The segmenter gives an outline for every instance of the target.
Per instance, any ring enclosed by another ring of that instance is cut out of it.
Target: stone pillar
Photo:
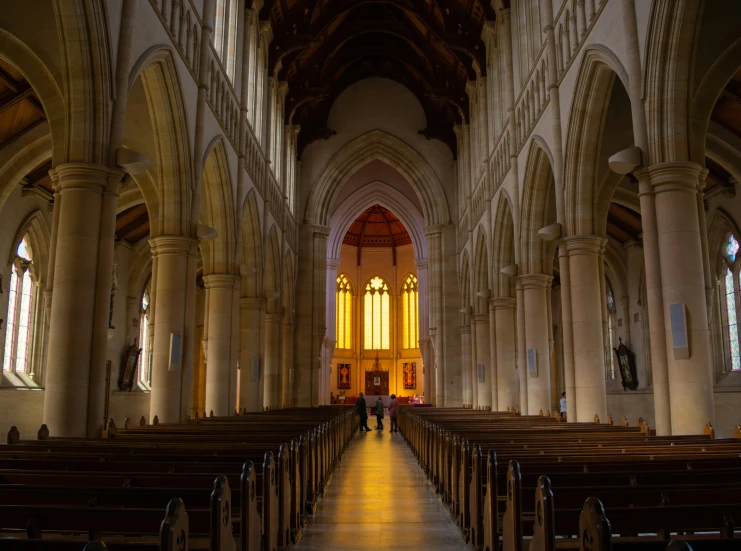
[[[497,370],[497,399],[499,411],[506,411],[507,407],[514,408],[518,403],[517,389],[516,354],[516,299],[504,297],[492,299],[495,316]]]
[[[498,388],[498,366],[497,357],[496,322],[495,307],[492,299],[488,299],[489,335],[490,367],[489,371],[490,375],[489,383],[491,395],[491,401],[492,411],[499,411]]]
[[[575,400],[576,418],[568,420],[580,422],[592,422],[596,413],[602,419],[606,419],[607,414],[602,321],[602,309],[603,297],[601,293],[600,270],[600,252],[604,245],[604,238],[592,235],[582,235],[565,238],[569,260],[571,281],[570,292],[572,310],[574,366],[575,376],[575,394],[571,396],[567,393],[567,402]]]
[[[433,341],[435,362],[434,379],[435,377],[434,387],[435,395],[430,397],[432,403],[439,407],[444,407],[445,401],[445,353],[444,330],[442,316],[442,297],[443,293],[442,282],[442,265],[443,261],[442,244],[442,226],[429,226],[424,229],[428,240],[429,264],[429,319],[430,335]]]
[[[182,371],[184,370],[185,348],[191,344],[185,341],[186,304],[189,259],[197,254],[198,240],[189,238],[176,236],[162,236],[150,239],[152,254],[157,263],[156,291],[154,295],[155,313],[152,361],[152,387],[150,397],[150,423],[156,414],[161,423],[176,423],[184,421],[181,416]],[[180,334],[182,347],[179,353],[181,360],[180,365],[170,365],[170,341],[173,334]],[[192,391],[188,388],[188,395]]]
[[[655,199],[654,190],[652,189],[650,173],[645,168],[634,173],[639,182],[639,194],[643,234],[644,259],[646,282],[647,305],[650,339],[651,367],[651,378],[653,383],[656,430],[657,435],[664,436],[672,434],[668,376],[667,350],[664,315],[664,303],[662,297],[662,271],[660,261]]]
[[[294,327],[292,316],[285,315],[283,321],[283,362],[281,378],[282,387],[281,400],[282,407],[288,407],[293,405],[291,397],[291,378],[293,367]],[[325,392],[328,396],[329,391]]]
[[[520,376],[527,378],[527,409],[522,411],[523,414],[538,415],[541,409],[545,414],[550,408],[550,398],[551,388],[550,373],[551,369],[550,360],[550,340],[551,329],[549,325],[547,287],[551,286],[552,276],[541,274],[527,274],[518,278],[523,290],[523,304],[525,323],[524,363]],[[528,362],[528,357],[534,353],[537,373],[530,370]]]
[[[699,225],[697,198],[701,167],[692,162],[675,162],[651,166],[648,170],[655,198],[658,245],[661,274],[669,390],[669,402],[675,406],[671,408],[671,434],[702,434],[705,423],[714,421],[714,402],[712,378],[712,355],[709,336],[704,271],[702,236]],[[670,308],[672,304],[683,304],[686,315],[686,338],[689,349],[689,358],[685,359],[674,352]]]
[[[252,412],[260,410],[259,393],[260,347],[262,333],[260,319],[263,300],[259,298],[250,298],[242,297],[239,302],[240,310],[240,392],[239,407]],[[253,364],[258,368],[253,371]]]
[[[517,346],[516,355],[517,359],[516,368],[516,388],[518,401],[516,405],[522,414],[526,414],[528,410],[528,399],[527,390],[528,382],[527,378],[526,337],[525,309],[524,292],[522,280],[518,277],[516,280],[516,291],[517,297],[516,304]]]
[[[483,407],[491,407],[492,403],[491,397],[491,393],[490,348],[489,313],[482,313],[472,315],[473,329],[476,333],[475,359],[476,361],[476,377],[474,387],[478,397],[478,406]],[[478,366],[482,365],[484,379],[482,381],[478,379]]]
[[[208,320],[208,344],[206,378],[206,400],[205,407],[207,412],[213,411],[216,416],[225,416],[233,413],[229,406],[231,394],[236,392],[236,388],[232,388],[230,382],[233,365],[236,365],[236,360],[231,354],[232,319],[234,286],[237,282],[237,276],[223,274],[212,274],[204,277],[208,308],[207,312]]]
[[[263,405],[268,408],[275,409],[281,407],[281,388],[280,384],[281,364],[281,335],[282,315],[275,313],[269,313],[265,315],[265,363],[264,386]]]
[[[471,370],[465,367],[471,365],[471,325],[461,325],[460,330],[462,350],[463,380],[463,404],[468,405],[473,405],[473,391],[472,374]]]
[[[103,370],[103,365],[93,365],[93,338],[101,329],[107,332],[108,318],[95,320],[103,327],[96,330],[94,318],[98,309],[97,280],[100,249],[100,238],[104,201],[111,172],[104,167],[80,163],[62,165],[56,168],[57,182],[55,196],[59,199],[55,208],[54,225],[56,231],[51,240],[56,246],[54,252],[54,283],[50,315],[50,329],[46,372],[43,420],[54,436],[87,437],[90,422],[102,424],[102,408],[99,419],[91,419],[89,413],[92,370]],[[111,273],[110,268],[104,275],[109,284]],[[112,254],[113,242],[111,238],[110,247]]]
[[[473,321],[471,321],[470,344],[470,352],[468,358],[468,362],[464,363],[463,370],[468,369],[471,382],[472,398],[472,405],[475,409],[479,407],[478,382],[477,357],[476,346],[477,333]]]

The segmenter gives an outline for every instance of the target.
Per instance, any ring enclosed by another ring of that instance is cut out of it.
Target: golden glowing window
[[[343,273],[337,277],[336,281],[337,285],[336,289],[336,348],[345,349],[350,349],[352,344],[352,288],[349,280]]]
[[[402,323],[403,329],[403,340],[402,347],[405,349],[411,349],[418,348],[418,341],[419,337],[418,330],[418,286],[417,279],[413,274],[409,274],[403,284],[401,292],[402,312],[403,319]]]
[[[374,277],[367,284],[365,288],[364,303],[364,349],[390,349],[390,331],[389,326],[390,314],[390,301],[388,287],[387,283],[379,277]]]

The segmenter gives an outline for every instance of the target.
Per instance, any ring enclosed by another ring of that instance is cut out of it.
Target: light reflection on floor
[[[413,549],[462,551],[468,549],[447,511],[442,505],[420,469],[414,456],[400,434],[389,434],[387,422],[385,430],[356,434],[333,475],[324,497],[320,500],[316,514],[304,530],[303,538],[294,548],[299,551],[372,549],[379,550],[409,550]]]

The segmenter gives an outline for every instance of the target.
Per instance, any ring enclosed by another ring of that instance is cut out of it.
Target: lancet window
[[[615,329],[614,325],[615,309],[614,295],[610,284],[606,281],[606,295],[607,317],[607,356],[606,360],[607,380],[614,380],[616,377],[616,361],[614,349],[615,347],[615,340],[614,335]]]
[[[377,276],[366,283],[364,298],[364,349],[390,349],[390,302],[389,287],[385,280]]]
[[[419,337],[418,328],[418,298],[419,294],[417,278],[413,274],[409,274],[403,283],[401,291],[403,339],[402,348],[407,349],[411,349],[418,348],[418,341]]]
[[[343,349],[350,349],[352,346],[352,287],[350,282],[345,274],[340,274],[336,280],[337,285],[336,290],[336,348]]]
[[[733,270],[735,263],[737,254],[739,250],[739,243],[734,235],[729,235],[724,245],[724,256],[727,262],[724,280],[724,302],[726,317],[726,323],[728,350],[728,358],[730,362],[730,369],[733,371],[741,371],[741,356],[739,348],[739,339],[737,319],[738,310],[739,306],[738,301],[738,287],[737,289],[738,277],[737,270]]]
[[[30,364],[37,293],[34,275],[33,255],[26,236],[24,236],[17,248],[11,266],[11,273],[8,297],[8,307],[6,319],[6,329],[3,365],[3,370],[7,372],[25,373],[30,371]]]
[[[150,321],[151,287],[151,281],[147,285],[142,295],[140,318],[139,344],[141,351],[139,361],[139,381],[145,385],[149,385],[151,380],[151,338],[149,325]]]

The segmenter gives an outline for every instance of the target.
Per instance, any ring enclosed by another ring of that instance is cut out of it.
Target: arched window
[[[615,305],[613,292],[609,282],[606,282],[606,295],[607,317],[607,332],[608,358],[606,362],[607,378],[609,380],[614,380],[616,376],[616,371],[614,345],[614,324],[613,320],[615,315]]]
[[[731,370],[736,371],[741,370],[741,357],[739,351],[739,339],[737,321],[737,303],[734,272],[732,267],[739,249],[739,243],[733,235],[730,235],[725,244],[725,257],[728,263],[725,274],[724,282],[725,292],[725,304],[727,325],[728,347]]]
[[[139,362],[139,381],[149,386],[151,379],[151,354],[149,322],[150,320],[150,302],[151,280],[143,292],[141,305],[140,320],[139,344],[141,351]]]
[[[376,276],[369,281],[365,287],[364,304],[364,349],[390,349],[390,332],[389,323],[390,301],[388,288],[388,284],[381,278]]]
[[[336,280],[337,285],[336,292],[336,348],[343,349],[350,349],[352,345],[352,287],[350,282],[344,274],[340,274]]]
[[[403,283],[401,292],[403,336],[402,348],[407,349],[411,349],[418,348],[418,295],[419,295],[417,278],[413,275],[409,274]]]
[[[215,26],[213,40],[214,47],[226,71],[228,77],[233,82],[235,76],[236,64],[237,14],[238,16],[238,3],[234,0],[217,0],[216,5],[216,9]]]
[[[11,267],[11,274],[9,290],[3,370],[20,373],[29,372],[31,351],[36,289],[33,279],[33,255],[25,235],[17,248]]]

